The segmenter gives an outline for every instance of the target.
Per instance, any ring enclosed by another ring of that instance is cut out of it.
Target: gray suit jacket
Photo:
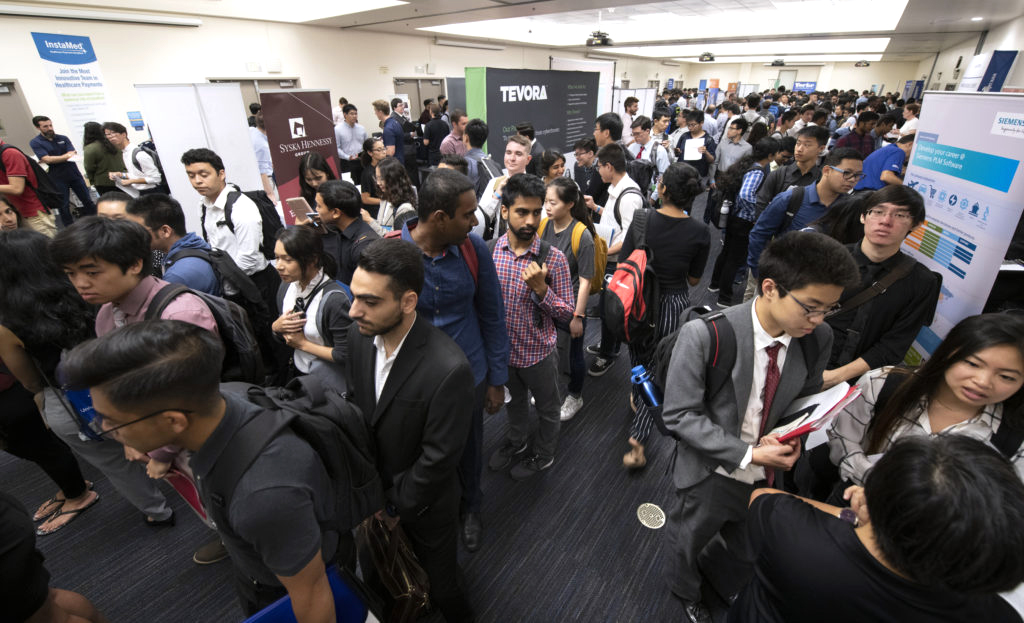
[[[663,415],[666,426],[679,436],[673,477],[675,486],[681,489],[693,486],[706,478],[720,466],[728,472],[738,468],[749,446],[740,439],[742,419],[749,397],[753,376],[753,331],[751,313],[752,301],[726,309],[724,313],[736,333],[737,357],[730,380],[716,396],[705,397],[705,373],[711,340],[705,321],[698,319],[685,324],[674,347],[667,376]],[[821,391],[822,374],[828,360],[832,339],[831,328],[823,322],[808,336],[792,340],[788,349],[766,430],[773,428],[793,399]],[[818,340],[818,360],[813,370],[807,371],[800,340]]]

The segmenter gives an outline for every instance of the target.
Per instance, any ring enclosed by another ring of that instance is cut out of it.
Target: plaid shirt
[[[757,217],[756,211],[757,193],[765,177],[763,168],[747,171],[743,177],[741,188],[738,193],[736,199],[733,209],[734,213],[737,217],[750,222],[755,222]]]
[[[548,282],[549,286],[544,299],[540,300],[523,279],[522,273],[530,263],[538,259],[540,248],[539,239],[535,237],[528,251],[518,256],[509,248],[507,233],[498,239],[492,253],[505,304],[506,320],[510,346],[509,367],[524,368],[537,364],[556,348],[556,332],[554,320],[569,322],[574,312],[573,288],[567,261],[561,251],[552,246],[544,263],[549,271]],[[534,306],[541,310],[542,327],[538,329],[534,323]]]
[[[857,382],[863,393],[843,409],[832,423],[827,431],[832,462],[838,465],[843,479],[848,479],[861,486],[874,463],[872,459],[865,455],[864,447],[868,438],[868,428],[874,414],[874,406],[885,380],[889,367],[870,370]],[[927,409],[928,403],[923,397],[914,408],[902,415],[889,434],[885,448],[889,448],[897,440],[904,437],[955,434],[965,435],[989,443],[1002,421],[1002,404],[987,404],[978,415],[939,431],[932,431]],[[1010,459],[1019,476],[1024,477],[1024,445]]]
[[[851,132],[836,141],[835,149],[846,147],[852,147],[862,154],[865,158],[875,150],[875,138],[869,134],[861,135],[854,131]]]

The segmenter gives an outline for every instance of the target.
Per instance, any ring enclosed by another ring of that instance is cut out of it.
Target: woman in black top
[[[729,610],[729,623],[777,623],[943,622],[948,621],[1021,622],[1021,617],[996,593],[1012,590],[1024,581],[1024,533],[1019,528],[1024,515],[1024,486],[1009,462],[983,442],[962,434],[900,439],[882,456],[868,475],[864,488],[852,487],[845,492],[852,508],[844,509],[762,488],[753,493],[747,525],[755,561],[753,577]]]
[[[424,130],[423,144],[427,147],[428,163],[432,166],[436,166],[441,160],[441,154],[440,150],[442,142],[450,132],[448,125],[441,119],[441,110],[438,105],[431,103],[428,108],[432,119],[426,123]]]
[[[299,161],[299,182],[301,194],[309,206],[311,212],[316,211],[316,196],[317,190],[322,183],[337,178],[323,156],[316,152],[307,152]],[[295,214],[295,224],[306,224],[308,218],[302,215]]]
[[[43,521],[36,534],[44,535],[57,531],[97,501],[99,496],[89,488],[69,447],[45,426],[40,414],[43,389],[56,384],[55,373],[62,349],[72,347],[93,336],[95,311],[80,298],[60,269],[50,259],[47,237],[29,229],[0,232],[0,357],[3,368],[0,375],[0,442],[9,453],[38,464],[61,490],[39,508],[33,517],[37,521]]]
[[[359,157],[363,167],[360,182],[360,188],[363,205],[373,218],[377,217],[382,194],[376,183],[376,167],[386,156],[386,149],[382,139],[372,137],[366,139],[363,144],[363,150]]]
[[[619,254],[619,258],[627,258],[639,246],[644,245],[653,253],[651,263],[657,276],[661,294],[657,334],[646,348],[630,344],[631,366],[644,365],[648,371],[653,371],[653,352],[658,340],[678,329],[683,310],[689,306],[689,287],[699,283],[707,261],[710,245],[710,234],[707,226],[690,218],[689,214],[693,201],[702,191],[700,176],[692,166],[684,163],[672,163],[660,179],[657,191],[662,203],[659,209],[646,212],[646,226],[640,231],[635,215]],[[634,409],[629,441],[631,449],[623,458],[623,465],[631,470],[645,466],[644,446],[653,424],[652,414],[641,398],[640,390],[634,386],[630,405]]]

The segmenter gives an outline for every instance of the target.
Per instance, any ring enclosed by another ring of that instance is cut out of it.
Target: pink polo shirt
[[[115,329],[114,313],[115,307],[124,314],[126,325],[143,321],[150,304],[157,293],[162,287],[171,284],[152,276],[147,276],[119,304],[107,303],[102,306],[97,315],[95,326],[97,336],[103,336]],[[177,297],[169,303],[160,317],[161,319],[178,320],[194,324],[218,334],[215,319],[206,304],[194,294],[186,293]]]

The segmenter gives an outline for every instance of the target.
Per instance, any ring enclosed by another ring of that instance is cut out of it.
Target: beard
[[[523,242],[528,242],[532,240],[536,234],[536,228],[524,227],[523,228],[513,229],[510,228],[511,233],[519,240]]]
[[[48,139],[53,139],[55,136],[55,130],[49,130],[51,131],[41,133]]]
[[[404,315],[400,309],[397,309],[395,316],[385,319],[382,323],[365,326],[356,321],[359,332],[363,335],[373,337],[380,335],[385,335],[401,325],[404,319]]]

